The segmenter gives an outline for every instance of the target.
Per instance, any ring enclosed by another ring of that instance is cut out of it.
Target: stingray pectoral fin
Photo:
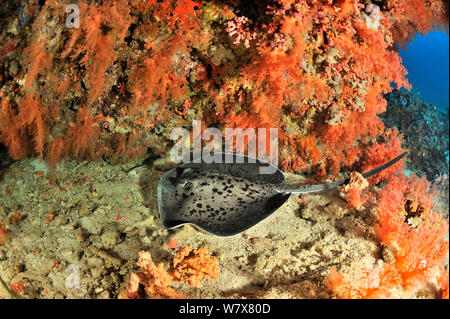
[[[187,221],[177,220],[164,219],[163,222],[164,227],[171,229],[179,227],[187,223],[185,222]]]
[[[300,186],[284,185],[277,189],[279,192],[292,193],[311,193],[318,192],[334,188],[338,186],[344,185],[350,183],[350,178],[347,179],[325,184],[307,185]],[[363,173],[362,176],[366,178],[373,176],[393,165],[406,156],[409,152],[405,152],[390,161],[368,172]]]
[[[273,196],[267,200],[267,201],[264,208],[265,210],[266,211],[271,213],[275,211],[279,208],[288,200],[291,195],[290,193],[278,193]]]

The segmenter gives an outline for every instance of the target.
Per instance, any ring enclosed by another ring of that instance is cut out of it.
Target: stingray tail
[[[363,177],[366,178],[370,177],[384,170],[393,165],[403,158],[409,153],[407,152],[405,152],[403,153],[392,160],[370,171],[362,174]],[[351,180],[348,178],[346,179],[347,183]]]
[[[325,184],[307,185],[298,186],[288,185],[284,185],[278,189],[279,192],[302,193],[309,193],[318,192],[334,188],[338,186],[345,185],[350,182],[350,178]],[[363,177],[366,178],[373,176],[393,165],[399,161],[406,156],[409,152],[405,152],[390,161],[368,172],[362,174]]]

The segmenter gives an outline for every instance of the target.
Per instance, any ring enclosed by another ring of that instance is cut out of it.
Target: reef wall
[[[0,92],[0,142],[8,148],[11,157],[18,159],[33,155],[48,159],[52,166],[63,159],[131,158],[145,156],[147,152],[164,154],[173,143],[169,138],[173,127],[191,127],[193,119],[201,119],[206,126],[229,127],[279,127],[281,167],[286,170],[301,172],[307,170],[321,177],[350,169],[370,169],[402,150],[397,130],[386,129],[378,115],[387,106],[383,94],[391,91],[391,83],[409,88],[396,46],[414,36],[416,32],[425,33],[434,26],[442,27],[447,18],[446,3],[439,1],[331,1],[223,1],[199,2],[188,0],[155,1],[133,0],[117,0],[112,2],[75,1],[80,10],[80,28],[67,28],[65,7],[74,1],[10,1],[1,3]],[[393,167],[379,178],[392,173]]]

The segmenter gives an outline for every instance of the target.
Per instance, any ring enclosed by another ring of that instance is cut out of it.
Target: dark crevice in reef
[[[14,161],[8,154],[8,150],[6,146],[0,143],[0,169],[4,167],[7,167],[11,165]]]

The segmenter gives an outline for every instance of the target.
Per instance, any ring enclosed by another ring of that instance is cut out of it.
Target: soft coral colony
[[[423,284],[430,284],[436,287],[436,297],[448,298],[448,269],[444,268],[443,260],[448,256],[449,242],[445,238],[448,233],[448,221],[443,218],[442,214],[435,212],[433,205],[433,191],[425,177],[418,178],[412,174],[409,178],[401,174],[391,176],[387,185],[381,189],[375,188],[374,193],[377,199],[373,208],[377,213],[378,221],[374,229],[374,234],[381,244],[380,248],[382,257],[376,264],[364,269],[358,269],[356,275],[340,273],[333,269],[326,282],[329,287],[341,298],[383,298],[414,297],[423,288]]]
[[[191,126],[193,118],[200,118],[207,126],[232,127],[276,127],[280,129],[280,154],[283,169],[301,172],[308,169],[319,174],[336,174],[343,169],[368,169],[381,163],[387,155],[400,153],[401,146],[396,132],[386,130],[377,115],[385,110],[385,101],[381,95],[391,90],[391,82],[400,87],[410,87],[405,78],[406,72],[394,47],[396,43],[403,43],[416,32],[424,32],[445,22],[445,6],[439,1],[379,1],[375,4],[353,0],[328,1],[308,0],[282,0],[251,4],[232,1],[199,2],[188,0],[157,1],[153,0],[121,0],[97,2],[84,0],[77,3],[80,9],[80,28],[68,29],[65,23],[67,1],[28,1],[23,11],[30,24],[17,30],[27,35],[24,44],[12,34],[3,45],[2,65],[6,69],[16,56],[20,55],[18,71],[10,72],[2,79],[0,142],[7,146],[11,156],[17,159],[33,155],[47,158],[52,165],[65,158],[133,157],[144,156],[149,148],[155,153],[167,152],[171,128],[181,126]]]
[[[391,86],[410,88],[396,46],[409,40],[416,34],[448,26],[448,3],[440,0],[384,0],[380,1],[336,0],[311,0],[233,1],[151,0],[77,1],[80,11],[80,29],[68,29],[65,23],[67,1],[43,1],[30,0],[23,9],[25,23],[11,32],[1,46],[0,105],[0,143],[6,145],[12,157],[18,159],[33,155],[48,159],[52,166],[62,159],[132,158],[145,155],[148,150],[158,154],[166,153],[171,145],[170,134],[174,127],[189,127],[194,119],[200,119],[208,126],[249,128],[254,127],[279,128],[280,162],[283,170],[313,173],[319,178],[353,170],[368,170],[402,152],[401,135],[395,130],[386,129],[378,116],[387,107],[383,95],[391,90]],[[400,220],[408,198],[404,194],[406,185],[415,190],[417,180],[405,182],[398,164],[371,179],[372,184],[387,180],[388,186],[400,184],[404,192],[393,198],[371,190],[352,192],[350,205],[360,206],[377,196],[380,228],[376,231],[382,243],[400,246],[395,269],[403,282],[408,282],[418,266],[404,275],[405,265],[417,264],[416,257],[428,250],[423,247],[415,251],[418,238],[423,238],[421,244],[439,248],[435,255],[424,258],[431,264],[442,256],[444,244],[432,236],[445,230],[445,222],[430,212],[420,226],[412,228]],[[395,266],[389,265],[381,269],[386,272]],[[422,199],[416,199],[413,205],[418,205]],[[340,287],[335,279],[333,287]]]
[[[127,284],[127,289],[120,294],[119,298],[182,298],[186,296],[178,292],[171,287],[173,283],[180,282],[191,287],[202,287],[201,279],[216,279],[219,275],[220,271],[218,261],[218,259],[208,254],[208,250],[204,248],[193,249],[189,246],[182,246],[177,252],[172,261],[168,271],[164,269],[163,262],[156,266],[153,261],[149,252],[143,251],[139,251],[138,265],[141,271],[138,273],[131,273],[130,279]]]

